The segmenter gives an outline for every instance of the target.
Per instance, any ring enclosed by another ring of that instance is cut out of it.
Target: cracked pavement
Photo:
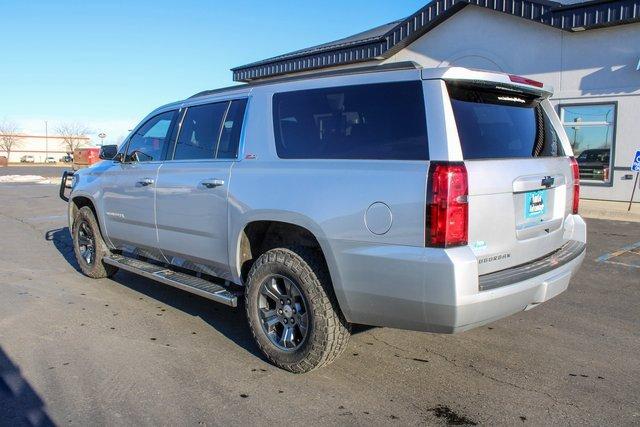
[[[589,242],[586,262],[566,293],[534,309],[459,335],[439,335],[357,326],[347,351],[333,365],[306,375],[293,375],[275,368],[262,359],[252,341],[242,312],[121,271],[113,280],[90,280],[77,272],[66,224],[65,204],[57,198],[57,187],[52,185],[0,184],[0,425],[33,422],[76,425],[181,425],[185,424],[266,425],[286,423],[298,424],[349,425],[478,423],[483,424],[640,424],[640,269],[595,261],[603,254],[640,241],[640,227],[633,223],[589,220]]]

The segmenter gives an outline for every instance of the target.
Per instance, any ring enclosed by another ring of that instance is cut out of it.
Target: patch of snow
[[[52,184],[59,185],[61,180],[60,178],[44,178],[44,180],[36,182],[38,183],[36,184]]]
[[[37,175],[5,175],[0,177],[0,183],[39,183],[45,181],[44,177]]]

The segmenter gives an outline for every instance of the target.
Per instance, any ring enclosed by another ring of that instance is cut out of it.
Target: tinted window
[[[174,157],[175,160],[195,159],[211,159],[215,158],[215,151],[220,134],[222,121],[229,104],[228,102],[222,102],[220,103],[210,104],[188,107],[180,129],[175,148]]]
[[[154,117],[149,120],[143,125],[131,136],[127,151],[126,161],[137,161],[141,162],[162,160],[164,151],[168,142],[167,137],[173,118],[176,113],[175,111],[170,111]]]
[[[220,140],[217,151],[216,158],[225,159],[229,159],[236,158],[238,149],[242,126],[247,100],[243,99],[244,100],[233,100],[228,110],[222,130]]]
[[[399,82],[298,91],[275,94],[273,99],[275,137],[278,156],[283,158],[424,160],[428,159],[428,150],[424,102],[421,82]]]
[[[464,159],[503,158],[524,158],[563,155],[559,138],[538,100],[530,96],[474,87],[449,85],[448,87]]]

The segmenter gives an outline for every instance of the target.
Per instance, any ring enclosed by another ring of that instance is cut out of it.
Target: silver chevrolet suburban
[[[549,99],[551,92],[539,82],[517,76],[457,68],[423,69],[410,62],[321,73],[208,91],[156,109],[143,120],[120,147],[103,147],[100,164],[64,176],[60,194],[68,202],[69,226],[81,272],[92,278],[112,277],[120,268],[233,307],[243,298],[249,325],[258,347],[273,364],[295,373],[306,372],[332,362],[346,347],[352,323],[442,333],[463,331],[532,308],[564,291],[585,257],[586,225],[578,214],[579,172],[568,140]],[[72,175],[70,195],[65,191],[67,176]]]

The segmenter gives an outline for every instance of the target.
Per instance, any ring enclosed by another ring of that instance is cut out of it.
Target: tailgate
[[[563,235],[563,223],[572,202],[571,182],[572,176],[570,164],[566,158],[530,159],[478,160],[465,162],[469,178],[469,244],[476,254],[479,264],[479,274],[485,274],[523,264],[542,257],[561,247],[564,242]]]
[[[561,247],[564,243],[563,234],[564,219],[571,213],[573,178],[571,164],[563,142],[563,131],[549,102],[537,93],[507,91],[503,88],[471,83],[448,82],[447,86],[455,119],[462,152],[468,174],[469,244],[478,259],[479,274],[485,274],[527,263],[545,256]]]

